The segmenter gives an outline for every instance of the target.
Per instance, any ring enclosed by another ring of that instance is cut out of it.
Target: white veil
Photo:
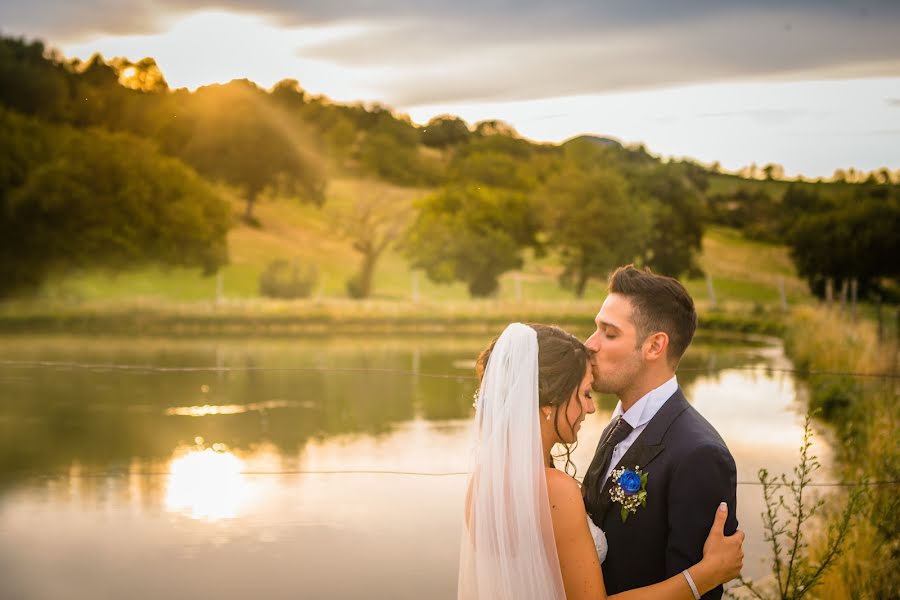
[[[564,600],[565,596],[550,514],[538,411],[538,345],[536,331],[527,325],[515,323],[508,326],[498,339],[490,355],[478,394],[476,408],[476,446],[473,471],[469,484],[461,544],[458,589],[458,600]]]

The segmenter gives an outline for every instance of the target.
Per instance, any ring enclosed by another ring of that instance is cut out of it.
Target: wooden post
[[[717,301],[715,293],[713,279],[710,273],[706,271],[706,283],[709,297],[710,301],[710,307],[713,309],[717,308]]]
[[[215,301],[215,305],[220,305],[224,299],[224,280],[222,268],[217,271],[216,278]]]
[[[847,301],[849,283],[847,278],[842,279],[840,298],[840,312],[843,314]]]
[[[857,316],[857,305],[858,285],[858,281],[855,277],[851,279],[851,317],[854,322]]]
[[[883,319],[882,300],[880,295],[875,295],[876,309],[877,333],[877,338],[879,343],[883,342],[884,336]]]
[[[829,310],[832,306],[834,297],[834,291],[833,278],[829,277],[826,280],[826,287],[825,291],[827,307]]]
[[[788,303],[786,295],[785,285],[785,281],[783,276],[779,276],[778,281],[778,287],[780,298],[782,311],[787,312],[788,310]]]
[[[413,303],[418,303],[420,299],[419,284],[418,271],[411,271],[411,286],[412,290],[411,297]]]

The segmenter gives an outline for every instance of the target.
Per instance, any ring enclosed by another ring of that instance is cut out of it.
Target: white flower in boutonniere
[[[620,505],[620,516],[623,523],[627,520],[630,513],[636,513],[639,506],[645,507],[647,494],[646,487],[648,475],[641,472],[640,467],[636,466],[632,471],[623,467],[612,472],[613,487],[609,490],[612,502]]]

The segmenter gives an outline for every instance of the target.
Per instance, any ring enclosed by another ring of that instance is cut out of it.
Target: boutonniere
[[[623,467],[612,472],[613,487],[609,490],[612,502],[620,504],[620,516],[623,523],[627,520],[630,513],[636,513],[639,506],[646,507],[646,500],[647,494],[646,487],[648,475],[642,472],[636,465],[632,471]]]

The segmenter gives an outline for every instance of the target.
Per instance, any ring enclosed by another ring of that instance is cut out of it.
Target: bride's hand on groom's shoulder
[[[742,546],[744,539],[744,534],[740,529],[730,536],[725,536],[724,529],[728,515],[728,506],[723,502],[715,513],[714,521],[703,548],[703,562],[707,562],[713,573],[718,583],[724,583],[739,576],[742,568],[744,556]]]

